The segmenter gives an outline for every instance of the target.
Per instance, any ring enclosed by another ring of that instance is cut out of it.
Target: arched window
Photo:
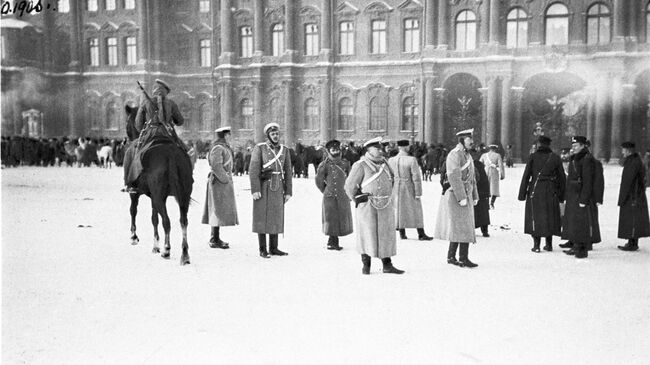
[[[339,102],[339,113],[338,130],[353,130],[353,125],[354,111],[353,104],[350,98],[344,96]]]
[[[319,32],[318,25],[314,24],[305,24],[305,56],[314,56],[318,55],[319,51]]]
[[[309,130],[317,130],[319,123],[319,107],[317,102],[313,98],[309,98],[305,101],[304,124],[304,128],[302,129]]]
[[[119,127],[119,123],[118,118],[119,114],[117,108],[117,103],[116,103],[112,101],[107,104],[106,109],[106,129],[111,130],[117,130]]]
[[[413,97],[408,97],[404,99],[402,106],[402,117],[401,130],[405,131],[407,130],[409,131],[414,130],[417,126],[417,121],[419,114],[419,109]]]
[[[252,30],[250,26],[244,26],[240,28],[240,46],[241,44],[240,56],[243,58],[248,58],[252,57],[253,53],[253,37]]]
[[[610,22],[610,12],[607,6],[600,4],[595,4],[589,8],[587,15],[587,43],[590,45],[601,44],[605,44],[609,43],[611,39]]]
[[[211,114],[210,109],[211,111],[210,105],[207,103],[202,103],[199,107],[199,122],[201,126],[201,131],[210,131],[212,130],[211,125]]]
[[[269,104],[270,114],[270,121],[281,125],[283,124],[284,114],[284,104],[279,100],[281,99],[277,97],[270,100]]]
[[[456,50],[472,50],[476,48],[476,16],[472,11],[467,10],[460,12],[456,19]]]
[[[87,117],[86,115],[87,120],[90,120],[91,130],[98,130],[100,127],[101,109],[98,100],[93,98],[88,102],[87,113]]]
[[[241,121],[241,129],[253,129],[253,105],[250,99],[245,98],[240,103],[240,112],[242,120]]]
[[[369,108],[370,122],[369,129],[374,131],[385,130],[387,123],[387,107],[385,103],[379,97],[375,97],[370,100]]]
[[[526,12],[520,8],[514,8],[509,13],[507,17],[507,48],[523,48],[527,47],[528,43],[527,35],[528,31],[528,21]]]
[[[272,55],[277,57],[282,55],[284,52],[284,29],[283,24],[279,23],[272,26]]]
[[[568,44],[569,22],[569,15],[567,7],[560,3],[555,3],[548,8],[545,17],[545,45],[564,45]]]

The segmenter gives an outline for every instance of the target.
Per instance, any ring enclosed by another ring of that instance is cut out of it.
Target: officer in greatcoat
[[[440,201],[434,237],[443,240],[450,241],[447,259],[448,264],[471,268],[479,266],[468,259],[469,242],[476,242],[475,233],[474,208],[479,199],[474,168],[473,160],[469,152],[473,145],[473,129],[457,132],[458,145],[447,154],[445,161],[445,174],[443,185],[443,196]],[[460,245],[459,260],[456,259],[456,252]]]
[[[560,205],[564,200],[564,195],[566,184],[566,177],[561,157],[551,151],[550,144],[552,140],[541,134],[538,138],[536,152],[530,155],[521,181],[518,199],[526,202],[525,209],[525,225],[524,232],[531,235],[533,239],[533,252],[540,252],[541,237],[545,237],[544,251],[552,251],[552,235],[561,236],[561,223]]]
[[[500,196],[500,180],[505,179],[505,169],[501,155],[497,152],[498,146],[494,144],[489,146],[489,151],[484,154],[481,158],[481,162],[485,165],[485,169],[490,183],[490,196],[491,194],[490,208],[494,210],[494,205],[496,198]]]
[[[572,148],[573,154],[570,158],[565,195],[565,212],[562,222],[562,238],[569,240],[574,248],[565,252],[580,259],[588,257],[588,248],[590,244],[597,243],[601,241],[596,203],[598,199],[594,191],[594,180],[596,168],[594,158],[588,151],[586,136],[574,136],[572,140]]]
[[[409,140],[397,140],[398,151],[397,155],[388,160],[389,166],[395,175],[395,181],[393,189],[392,198],[396,216],[396,227],[400,234],[400,239],[407,239],[406,232],[406,228],[416,228],[418,233],[418,239],[422,241],[434,239],[426,235],[424,228],[422,205],[421,201],[422,191],[422,178],[418,163],[416,158],[408,154],[409,144]]]
[[[341,143],[337,140],[330,140],[325,145],[328,155],[319,165],[316,172],[315,183],[319,190],[323,193],[322,210],[322,227],[323,233],[329,237],[327,245],[327,250],[340,250],[343,248],[339,244],[339,237],[351,234],[353,230],[353,225],[350,200],[346,193],[344,188],[346,179],[351,169],[350,162],[341,157]]]
[[[290,198],[292,194],[292,174],[290,157],[288,148],[280,142],[280,132],[278,123],[268,123],[263,130],[267,138],[265,142],[259,143],[255,146],[251,154],[250,166],[248,171],[251,185],[251,191],[253,199],[253,232],[258,234],[259,252],[261,257],[268,258],[272,255],[284,256],[288,254],[278,249],[278,234],[284,233],[284,205]],[[267,233],[269,237],[269,249],[267,250]]]
[[[476,176],[476,180],[479,200],[474,209],[475,228],[480,228],[483,237],[489,237],[489,232],[488,228],[490,223],[489,211],[490,191],[490,184],[486,173],[484,164],[480,160],[482,153],[473,148],[470,153],[474,161],[474,165]]]
[[[638,238],[650,236],[650,220],[648,212],[648,206],[645,188],[646,171],[640,156],[635,150],[635,144],[632,142],[624,142],[621,146],[624,160],[618,202],[620,209],[618,227],[618,238],[629,240],[626,244],[618,248],[624,251],[634,251],[638,250]]]
[[[213,144],[207,156],[210,167],[210,171],[208,177],[202,223],[211,225],[211,237],[208,245],[213,248],[229,249],[229,244],[220,239],[220,227],[238,225],[238,219],[232,175],[233,175],[234,161],[233,152],[230,146],[231,134],[231,127],[222,127],[216,130],[217,139]]]
[[[391,196],[394,176],[384,157],[384,148],[381,137],[376,137],[364,143],[365,153],[360,159],[352,165],[351,171],[345,183],[345,190],[349,198],[355,202],[357,249],[361,255],[363,265],[362,274],[366,275],[370,274],[371,257],[376,257],[382,260],[384,273],[403,274],[403,270],[398,269],[393,266],[391,257],[396,255],[395,213]]]

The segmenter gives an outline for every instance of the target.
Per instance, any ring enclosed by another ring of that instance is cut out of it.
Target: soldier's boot
[[[448,253],[447,258],[447,262],[448,264],[452,264],[457,266],[461,266],[460,262],[456,259],[456,254],[458,247],[459,244],[456,242],[450,242],[449,245]]]
[[[617,246],[620,250],[627,251],[634,251],[638,250],[638,239],[631,239],[623,246]]]
[[[216,248],[227,249],[229,248],[229,244],[225,242],[220,239],[220,230],[218,226],[216,227],[212,227],[211,230],[211,237],[209,242],[209,246],[212,248]]]
[[[558,247],[565,248],[569,248],[569,249],[573,247],[573,243],[571,241],[567,241],[566,243],[558,245],[560,246]]]
[[[425,234],[424,228],[417,228],[418,235],[418,239],[421,241],[428,241],[433,240],[433,238]]]
[[[392,264],[392,261],[390,257],[386,257],[388,258],[382,258],[383,269],[383,273],[398,274],[402,274],[406,271],[395,268]]]
[[[406,235],[406,233],[405,229],[398,229],[400,235],[400,239],[404,240],[408,239]]]
[[[588,256],[588,244],[582,243],[575,243],[574,246],[575,253],[574,255],[577,259],[581,259],[589,257]]]
[[[289,254],[278,249],[278,235],[276,234],[270,234],[269,237],[270,237],[269,250],[270,255],[281,256],[286,256]]]
[[[479,227],[481,228],[482,236],[485,237],[490,237],[489,233],[488,232],[488,225],[486,225]]]
[[[266,235],[264,234],[258,234],[259,250],[260,256],[263,258],[270,258],[270,256],[267,251],[266,244]]]
[[[361,257],[363,265],[362,270],[362,274],[365,275],[369,275],[370,273],[371,259],[369,255],[363,254],[362,253]]]
[[[328,245],[328,249],[335,250],[339,251],[343,249],[339,244],[339,237],[337,236],[330,236],[331,242],[331,249]]]
[[[586,245],[586,250],[588,251],[592,251],[593,249],[593,243],[589,243],[587,244]]]
[[[533,236],[534,245],[532,249],[530,250],[533,252],[539,253],[540,251],[540,247],[541,239],[542,238]]]
[[[461,244],[460,242],[459,256],[459,260],[460,262],[462,267],[473,268],[478,266],[478,264],[476,264],[469,260],[468,256],[469,244],[468,242],[462,242]]]
[[[552,236],[549,236],[545,237],[545,246],[542,248],[546,251],[550,251],[549,252],[553,250],[552,247]]]

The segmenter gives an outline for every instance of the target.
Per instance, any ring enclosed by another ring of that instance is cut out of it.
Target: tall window
[[[70,11],[69,0],[58,0],[56,10],[61,13],[67,13]]]
[[[116,0],[105,0],[105,9],[110,11],[111,10],[115,10],[116,8]]]
[[[279,23],[273,25],[272,30],[272,55],[277,57],[282,55],[284,52],[284,29],[283,24]]]
[[[88,40],[89,60],[89,65],[92,66],[99,66],[99,43],[98,38],[91,38]]]
[[[313,56],[318,55],[319,51],[319,39],[318,26],[315,24],[305,24],[305,55],[309,56]]]
[[[107,104],[106,111],[106,128],[109,130],[117,130],[119,125],[118,120],[119,115],[117,107],[117,104],[112,101]]]
[[[282,125],[282,124],[284,117],[284,105],[278,97],[271,99],[269,105],[271,121],[280,125]]]
[[[350,98],[344,96],[339,102],[339,117],[338,130],[352,130],[354,114],[354,110],[352,102]]]
[[[87,0],[87,10],[93,12],[94,12],[98,11],[98,1],[96,0]]]
[[[404,52],[411,53],[420,51],[420,24],[419,20],[415,19],[404,19],[404,36],[403,40],[404,46]]]
[[[460,12],[456,19],[456,50],[466,51],[467,50],[472,50],[476,48],[476,16],[472,11],[467,10]]]
[[[419,110],[418,106],[415,102],[413,97],[408,97],[404,99],[403,104],[402,117],[401,130],[414,130],[417,126],[417,121],[419,114]]]
[[[124,9],[130,10],[135,9],[135,0],[124,0]]]
[[[203,67],[207,67],[211,66],[211,40],[209,39],[203,39],[199,41],[200,56],[200,66]]]
[[[202,103],[199,107],[199,119],[200,127],[202,131],[210,131],[212,130],[211,121],[211,109],[209,103]]]
[[[370,124],[369,129],[377,131],[378,130],[385,130],[387,123],[387,107],[383,101],[379,97],[375,97],[371,99],[369,106],[370,110]]]
[[[106,64],[110,66],[114,66],[118,65],[117,44],[117,38],[113,37],[108,37],[110,38],[106,38]]]
[[[203,13],[207,13],[210,12],[210,0],[200,0],[199,3],[199,12]]]
[[[386,20],[376,20],[371,22],[371,28],[372,32],[371,37],[371,53],[376,54],[386,54]]]
[[[319,108],[317,102],[312,98],[310,98],[305,101],[304,125],[304,129],[309,130],[317,130],[319,124],[318,119],[319,121]]]
[[[528,43],[527,37],[528,29],[528,24],[527,15],[523,9],[519,8],[514,8],[509,13],[507,17],[507,48],[526,48]]]
[[[252,57],[253,51],[253,37],[252,30],[250,26],[245,26],[240,28],[240,36],[241,52],[240,56],[243,58],[248,58]]]
[[[241,124],[241,129],[252,129],[253,123],[253,107],[252,102],[248,99],[243,99],[240,104],[240,111],[242,119]]]
[[[339,25],[339,54],[344,55],[354,55],[354,24],[351,22],[341,22]]]
[[[588,45],[605,44],[609,43],[611,39],[610,24],[610,13],[608,8],[605,5],[597,4],[590,7],[587,14],[587,41]]]
[[[564,45],[568,44],[569,20],[568,8],[564,5],[559,3],[555,3],[548,8],[545,19],[545,41],[546,45]]]
[[[135,65],[137,62],[137,48],[136,37],[132,36],[125,38],[125,54],[126,64],[129,65]]]

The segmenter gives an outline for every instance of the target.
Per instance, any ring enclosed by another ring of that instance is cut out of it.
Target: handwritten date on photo
[[[1,15],[15,14],[19,17],[21,17],[25,14],[40,13],[45,9],[53,11],[58,10],[48,2],[44,7],[42,0],[33,1],[35,0],[28,0],[12,1],[2,0]]]

